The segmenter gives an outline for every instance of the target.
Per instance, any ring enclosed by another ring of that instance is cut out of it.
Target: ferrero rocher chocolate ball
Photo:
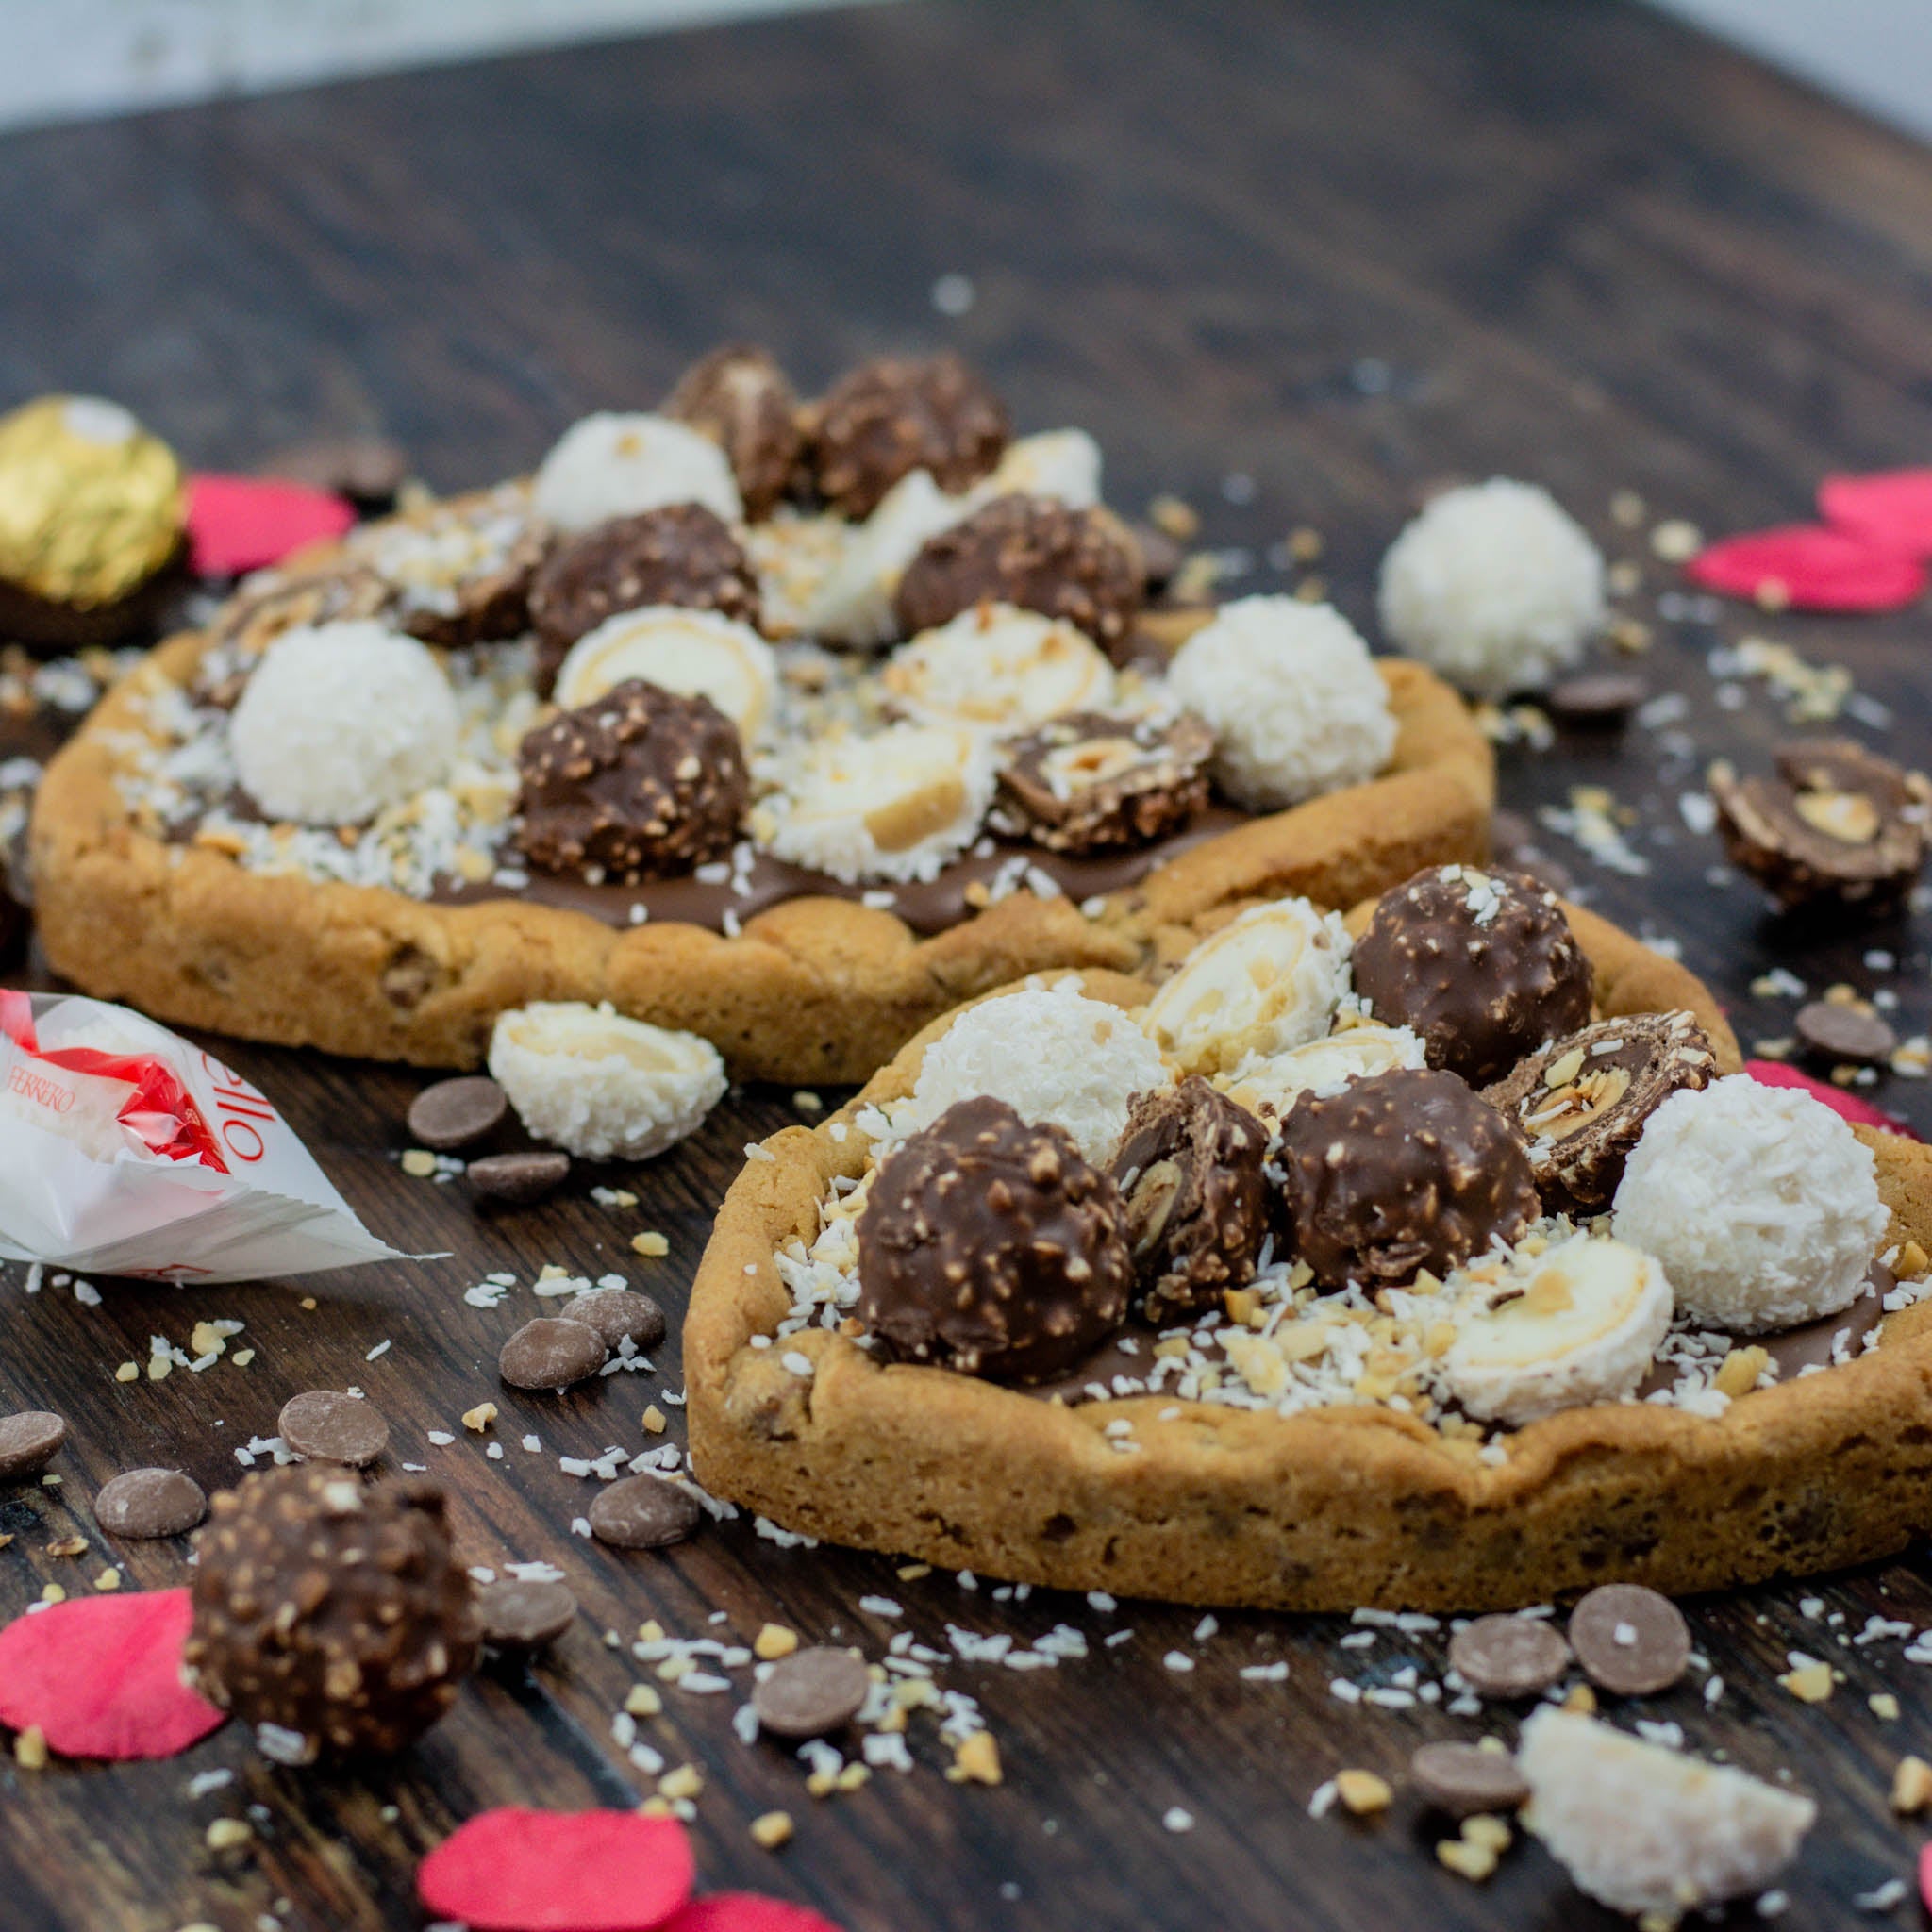
[[[1407,1283],[1424,1269],[1439,1276],[1488,1248],[1493,1236],[1517,1241],[1541,1211],[1529,1155],[1521,1132],[1453,1074],[1432,1069],[1403,1069],[1355,1080],[1330,1098],[1298,1097],[1281,1124],[1277,1158],[1285,1176],[1282,1204],[1294,1257],[1307,1263],[1321,1286],[1336,1289],[1352,1280],[1368,1287]]]
[[[880,358],[852,370],[826,393],[818,406],[812,452],[817,487],[827,502],[852,519],[868,517],[891,487],[913,470],[926,469],[942,491],[961,492],[994,467],[1010,433],[1004,405],[958,356],[943,353],[925,361]]]
[[[675,606],[711,610],[756,626],[761,615],[758,583],[749,561],[728,525],[709,508],[685,502],[601,524],[553,552],[537,573],[530,593],[530,613],[538,639],[535,675],[540,691],[548,694],[570,647],[614,614],[645,607]]]
[[[1025,1383],[1053,1379],[1091,1352],[1124,1321],[1134,1276],[1124,1207],[1114,1182],[1085,1161],[1071,1136],[1058,1126],[1028,1124],[1004,1101],[984,1097],[958,1101],[887,1158],[875,1175],[858,1224],[859,1321],[891,1358],[938,1365],[1000,1381]]]
[[[1590,1019],[1593,979],[1590,959],[1574,938],[1557,896],[1525,874],[1450,864],[1423,872],[1382,895],[1352,955],[1354,987],[1383,1024],[1408,1026],[1424,1039],[1428,1065],[1448,1070],[1474,1085],[1495,1080],[1545,1041],[1581,1028]]]
[[[680,875],[729,850],[749,800],[749,783],[737,727],[707,697],[677,694],[640,679],[632,679],[526,733],[518,750],[521,781],[519,847],[531,863],[549,873],[582,873],[597,867],[604,877],[627,883]]]
[[[982,602],[1006,603],[1071,623],[1117,655],[1144,599],[1145,575],[1139,549],[1126,528],[1103,508],[1076,508],[1048,498],[1008,493],[993,499],[968,518],[928,540],[904,573],[894,600],[901,629],[908,636],[940,625]]]
[[[1219,1092],[1198,1074],[1143,1094],[1135,1102],[1110,1169],[1124,1199],[1135,1267],[1146,1315],[1157,1324],[1220,1306],[1224,1292],[1250,1282],[1270,1220],[1270,1191],[1262,1172],[1268,1134],[1256,1117]]]
[[[470,1578],[453,1556],[440,1487],[418,1477],[370,1485],[354,1473],[331,1465],[303,1464],[254,1474],[213,1499],[210,1520],[197,1538],[192,1626],[184,1650],[184,1678],[204,1696],[252,1726],[263,1753],[284,1763],[400,1750],[437,1721],[475,1662],[480,1634]]]
[[[804,437],[798,419],[798,400],[787,375],[766,350],[750,344],[726,344],[710,352],[686,371],[663,406],[663,413],[704,432],[720,444],[731,464],[748,521],[766,519],[792,486],[804,455]]]

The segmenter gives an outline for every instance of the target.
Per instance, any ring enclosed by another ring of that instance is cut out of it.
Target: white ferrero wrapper
[[[405,1257],[368,1232],[270,1101],[215,1057],[127,1008],[75,996],[0,991],[0,1257],[46,1263],[91,1274],[216,1282],[297,1274]]]

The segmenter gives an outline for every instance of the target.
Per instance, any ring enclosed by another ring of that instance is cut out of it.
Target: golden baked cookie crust
[[[142,706],[161,686],[190,682],[208,641],[192,632],[168,641],[109,693],[50,766],[39,791],[31,835],[39,931],[53,968],[92,996],[129,1003],[161,1019],[282,1044],[431,1066],[477,1065],[498,1013],[538,1000],[608,1001],[636,1018],[701,1034],[721,1048],[735,1076],[798,1083],[862,1081],[917,1029],[961,1002],[1028,973],[1056,968],[1136,970],[1158,956],[1165,931],[1249,898],[1296,893],[1340,908],[1431,864],[1484,858],[1493,797],[1493,758],[1466,708],[1432,673],[1400,659],[1381,662],[1399,735],[1383,776],[1211,838],[1166,861],[1091,920],[1066,900],[1016,893],[940,935],[923,938],[892,914],[827,896],[792,899],[750,919],[736,938],[669,921],[617,930],[589,915],[510,898],[459,906],[429,903],[382,889],[251,873],[224,852],[168,843],[140,829],[116,785],[117,740],[151,735]]]
[[[1878,1346],[1842,1366],[1743,1395],[1715,1420],[1647,1403],[1574,1408],[1513,1432],[1500,1466],[1457,1453],[1422,1422],[1375,1406],[1284,1416],[1152,1396],[1065,1407],[938,1368],[881,1364],[848,1340],[816,1327],[786,1339],[815,1364],[807,1381],[750,1340],[773,1332],[792,1305],[773,1257],[794,1235],[810,1241],[831,1177],[861,1172],[863,1140],[833,1141],[828,1123],[778,1134],[733,1184],[698,1272],[684,1336],[693,1469],[708,1488],[794,1531],[1024,1582],[1198,1603],[1311,1610],[1376,1607],[1459,1612],[1513,1607],[1614,1578],[1683,1592],[1838,1567],[1894,1552],[1932,1519],[1932,1302],[1889,1316]],[[1725,1073],[1739,1068],[1737,1042],[1709,992],[1691,974],[1596,916],[1565,908],[1595,970],[1597,1003],[1605,1016],[1686,1007],[1708,1033]],[[1932,1248],[1932,1148],[1860,1129],[1874,1154],[1892,1240]],[[910,1091],[924,1048],[950,1018],[911,1041],[844,1112]],[[1087,993],[1126,1007],[1146,999],[1146,983],[1102,971],[1085,975]],[[1127,1419],[1142,1454],[1116,1454],[1105,1426]]]

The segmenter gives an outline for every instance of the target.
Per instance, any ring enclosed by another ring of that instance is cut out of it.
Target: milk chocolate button
[[[390,1430],[385,1419],[371,1404],[338,1391],[310,1391],[292,1397],[281,1409],[276,1428],[287,1447],[307,1459],[363,1467],[378,1459],[388,1445]]]
[[[564,1307],[564,1317],[594,1328],[613,1352],[626,1337],[641,1349],[648,1349],[662,1341],[668,1330],[664,1311],[648,1294],[623,1290],[598,1290],[577,1295]]]
[[[207,1497],[199,1486],[182,1472],[147,1467],[125,1473],[105,1484],[94,1500],[96,1524],[107,1534],[128,1539],[160,1539],[186,1533],[201,1523],[208,1510]]]
[[[777,1662],[753,1691],[752,1704],[762,1726],[778,1737],[795,1739],[818,1737],[842,1727],[854,1718],[865,1702],[872,1683],[865,1660],[849,1650],[820,1646],[802,1650]]]
[[[559,1582],[529,1579],[508,1579],[490,1584],[477,1591],[475,1599],[483,1641],[497,1649],[528,1652],[547,1647],[570,1626],[578,1609],[573,1591]]]
[[[567,1155],[559,1151],[528,1151],[492,1156],[468,1163],[467,1175],[476,1194],[514,1205],[529,1205],[548,1194],[569,1175],[571,1162]]]
[[[420,1093],[408,1110],[408,1122],[411,1137],[423,1146],[441,1151],[452,1151],[475,1144],[495,1130],[508,1113],[508,1096],[496,1081],[486,1076],[467,1076],[437,1082]]]
[[[42,1411],[23,1411],[0,1418],[0,1481],[41,1472],[61,1447],[66,1436],[66,1422],[57,1414]]]
[[[1649,693],[1645,680],[1631,673],[1601,672],[1582,675],[1558,682],[1545,696],[1546,709],[1566,724],[1585,726],[1609,726],[1623,724]]]
[[[498,1357],[501,1378],[513,1387],[528,1390],[562,1390],[597,1373],[608,1358],[608,1351],[599,1331],[584,1323],[565,1318],[537,1318],[525,1324],[506,1341]]]
[[[1549,1621],[1515,1615],[1490,1615],[1476,1619],[1455,1633],[1450,1643],[1450,1663],[1478,1695],[1494,1698],[1526,1697],[1543,1691],[1562,1676],[1570,1662],[1570,1645]]]
[[[1836,1063],[1878,1064],[1888,1061],[1898,1044],[1894,1030],[1875,1012],[1860,1006],[1820,1000],[1804,1005],[1795,1015],[1794,1029],[1799,1041],[1806,1050]]]
[[[1457,1818],[1512,1811],[1526,1802],[1530,1790],[1512,1756],[1504,1751],[1485,1749],[1467,1743],[1447,1740],[1428,1743],[1417,1749],[1410,1759],[1410,1778],[1424,1801]]]
[[[1671,1600],[1644,1586],[1614,1584],[1592,1589],[1574,1607],[1568,1624],[1570,1641],[1582,1667],[1594,1685],[1619,1695],[1644,1695],[1660,1691],[1678,1682],[1688,1668],[1691,1640],[1685,1620]]]
[[[702,1513],[700,1504],[685,1490],[663,1478],[644,1474],[625,1478],[601,1491],[587,1512],[592,1533],[599,1541],[619,1548],[639,1549],[662,1547],[684,1540],[696,1528]]]

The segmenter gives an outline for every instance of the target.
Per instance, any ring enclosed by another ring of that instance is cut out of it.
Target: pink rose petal
[[[1819,509],[1827,523],[1874,542],[1919,558],[1932,558],[1932,469],[1919,467],[1861,475],[1835,475],[1826,477],[1818,493]]]
[[[1823,525],[1791,525],[1728,538],[1707,547],[1685,568],[1690,579],[1702,588],[1734,597],[1757,600],[1768,593],[1801,610],[1853,613],[1895,610],[1914,603],[1926,590],[1926,570],[1917,558],[1848,531]]]
[[[1922,1138],[1910,1125],[1882,1110],[1848,1090],[1813,1077],[1784,1062],[1757,1059],[1745,1062],[1744,1072],[1767,1086],[1801,1089],[1852,1124],[1878,1129],[1917,1141]]]
[[[686,1903],[694,1878],[693,1856],[684,1827],[675,1819],[604,1809],[573,1813],[502,1807],[475,1816],[424,1859],[416,1875],[419,1897],[425,1909],[439,1918],[459,1921],[476,1932],[655,1932]]]
[[[308,544],[341,536],[355,524],[355,510],[344,498],[292,482],[204,473],[190,477],[187,518],[192,569],[202,576],[227,577],[272,565]]]

